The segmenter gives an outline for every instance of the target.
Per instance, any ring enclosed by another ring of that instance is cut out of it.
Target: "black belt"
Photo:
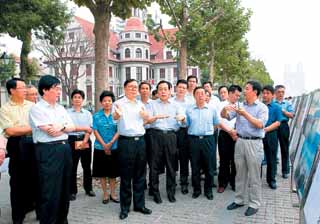
[[[79,141],[84,139],[85,135],[83,134],[81,135],[69,135],[69,140],[72,141]]]
[[[175,134],[175,131],[171,130],[165,130],[157,129],[153,129],[157,132],[163,134],[173,134],[171,133]]]
[[[120,135],[119,138],[120,139],[132,140],[137,141],[145,137],[143,136],[145,135],[139,136],[126,136]]]
[[[67,140],[57,140],[59,141],[45,142],[37,142],[37,144],[52,145],[63,144],[67,144]]]
[[[188,135],[189,137],[197,139],[207,139],[213,137],[213,135],[206,135],[200,136],[192,135]]]
[[[254,140],[263,139],[260,137],[252,137],[242,136],[238,134],[238,137],[242,139],[249,140]]]

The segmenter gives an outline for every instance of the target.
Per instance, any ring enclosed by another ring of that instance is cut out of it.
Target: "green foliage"
[[[266,68],[263,61],[261,60],[257,60],[253,59],[249,61],[248,78],[251,80],[255,80],[260,82],[262,86],[263,85],[273,85],[274,83],[266,69]]]
[[[31,80],[35,80],[39,78],[40,68],[38,63],[36,59],[33,58],[30,64],[29,65],[29,79]]]
[[[31,33],[33,33],[37,38],[50,40],[52,42],[57,42],[63,36],[63,31],[72,15],[67,10],[66,3],[59,0],[14,0],[16,1],[6,0],[0,4],[0,33],[8,33],[11,37],[16,37],[23,42],[21,54],[21,66],[20,68],[21,72],[20,76],[23,78],[28,79],[30,74],[28,74],[30,70],[28,67],[28,55],[31,49]]]
[[[7,64],[5,64],[3,60],[0,59],[0,80],[3,81],[4,81],[10,78],[15,76],[16,69],[14,57],[15,56],[11,55],[9,57],[9,63]]]

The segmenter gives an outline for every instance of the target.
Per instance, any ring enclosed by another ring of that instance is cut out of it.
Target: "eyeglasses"
[[[22,89],[20,90],[25,90],[27,88],[25,87],[17,87],[14,89],[18,90]]]

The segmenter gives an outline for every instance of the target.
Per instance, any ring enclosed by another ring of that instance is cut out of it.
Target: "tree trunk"
[[[186,79],[187,75],[187,40],[183,36],[182,39],[180,42],[180,50],[179,48],[180,54],[179,72],[179,79]],[[182,25],[182,29],[186,29],[186,28],[188,24],[188,10],[186,5],[183,10],[183,16]]]
[[[213,83],[214,83],[215,73],[215,54],[214,41],[212,41],[211,44],[210,49],[210,53],[209,58],[210,56],[209,67],[209,80]]]
[[[111,16],[111,12],[107,10],[103,7],[97,7],[97,10],[93,13],[95,21],[94,29],[95,39],[95,88],[94,92],[95,100],[95,110],[97,111],[100,106],[99,96],[102,91],[109,89],[108,82],[107,70],[108,64],[108,53],[109,31],[109,27]]]
[[[22,42],[22,47],[20,55],[20,78],[25,79],[27,79],[29,74],[29,69],[28,56],[31,50],[31,32],[28,32],[25,36],[21,38]]]

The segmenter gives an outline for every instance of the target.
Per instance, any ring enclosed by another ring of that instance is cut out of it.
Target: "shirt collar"
[[[125,102],[129,102],[130,103],[134,101],[136,104],[138,100],[136,98],[132,101],[130,100],[125,96],[124,95],[124,100]]]
[[[163,101],[159,100],[161,99],[159,97],[157,100],[158,103],[164,104]],[[168,104],[172,103],[172,99],[170,98],[167,100],[169,101],[165,103],[170,103]]]
[[[22,104],[17,104],[16,102],[12,101],[11,97],[9,100],[10,101],[8,101],[11,106],[16,106],[23,105],[23,106],[27,104],[29,102],[25,100],[24,100]]]
[[[206,108],[204,109],[208,109],[209,108],[208,103],[205,103],[204,107],[200,109]],[[195,103],[193,108],[195,109],[199,109],[196,103]]]
[[[58,106],[58,103],[54,103],[56,104],[53,106],[43,99],[40,99],[39,103],[40,103],[46,107],[55,108]]]
[[[74,107],[71,107],[71,111],[73,112],[77,112]],[[80,108],[80,113],[84,113],[84,112],[83,108]]]
[[[257,105],[259,103],[259,99],[257,99],[252,103],[255,105]],[[244,101],[243,104],[248,105],[247,101]]]

